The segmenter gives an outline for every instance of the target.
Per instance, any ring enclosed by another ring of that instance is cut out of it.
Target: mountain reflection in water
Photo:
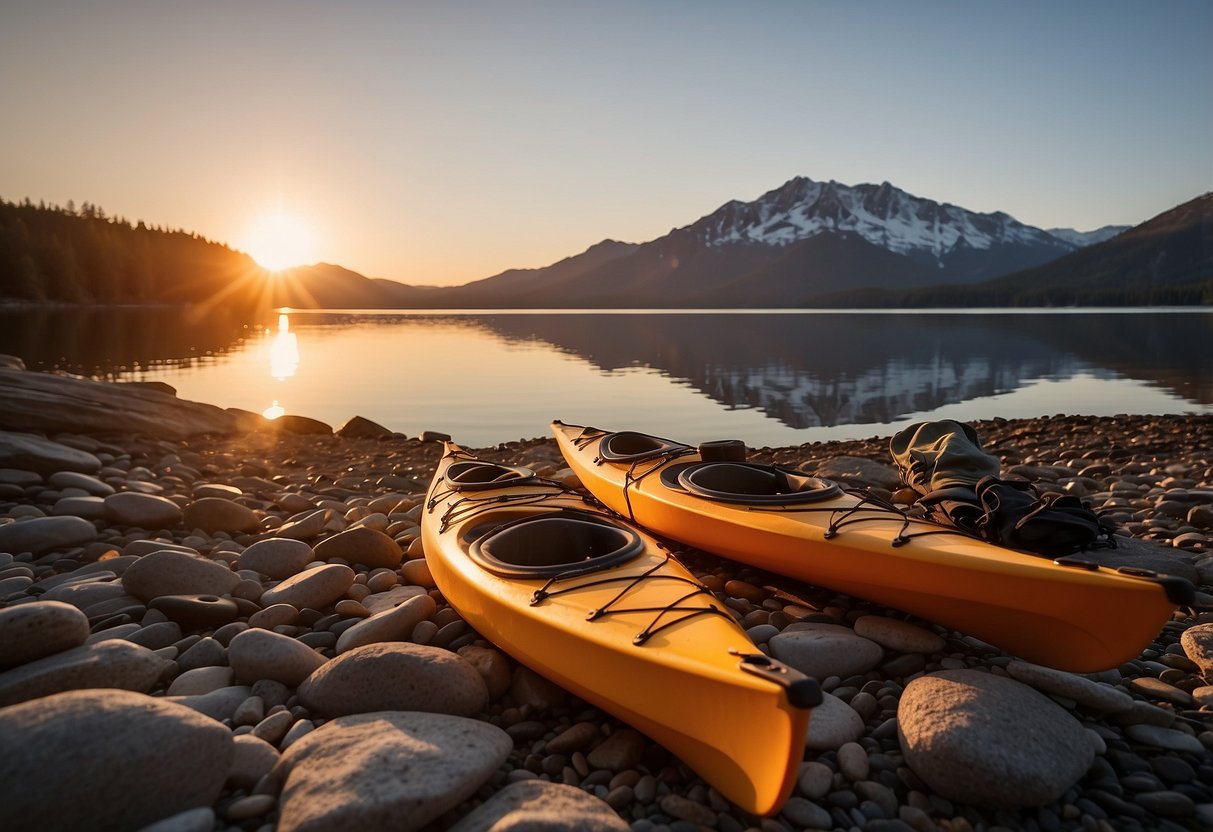
[[[1213,315],[1148,313],[1133,314],[737,314],[480,315],[472,319],[510,340],[543,340],[608,372],[632,366],[651,367],[670,377],[687,380],[696,390],[729,407],[753,407],[793,428],[892,422],[903,415],[1015,390],[1039,378],[1063,379],[1084,371],[1098,378],[1126,377],[1147,382],[1193,403],[1213,404]]]
[[[260,412],[270,406],[338,424],[357,413],[409,434],[425,428],[445,429],[469,443],[490,443],[543,434],[553,416],[677,434],[740,432],[755,440],[782,444],[857,434],[855,426],[888,425],[910,417],[974,419],[1018,415],[1213,412],[1213,311],[1046,312],[611,312],[292,312],[247,322],[219,310],[202,319],[182,309],[9,309],[0,309],[0,352],[18,355],[33,369],[59,369],[107,378],[155,380],[178,386],[182,396]]]

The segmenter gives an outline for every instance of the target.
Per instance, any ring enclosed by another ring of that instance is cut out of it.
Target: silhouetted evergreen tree
[[[16,204],[0,200],[0,300],[49,301],[76,303],[149,303],[220,304],[245,308],[268,305],[266,272],[249,257],[192,232],[150,229],[141,221],[135,227],[123,218],[107,217],[103,209],[87,201],[77,210],[72,201],[64,208],[33,203],[27,198]]]

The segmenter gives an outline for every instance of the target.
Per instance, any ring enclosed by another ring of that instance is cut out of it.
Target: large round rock
[[[171,663],[147,648],[124,640],[112,639],[73,648],[23,664],[0,674],[0,707],[11,705],[67,691],[89,688],[116,688],[146,692],[150,690]]]
[[[255,542],[239,555],[239,566],[243,569],[251,569],[263,575],[277,579],[288,578],[300,572],[309,563],[316,559],[312,547],[302,541],[276,537]]]
[[[309,608],[322,609],[340,599],[354,583],[355,573],[350,567],[343,564],[326,564],[295,575],[263,593],[259,602],[264,608],[277,604],[288,604],[298,609]]]
[[[391,711],[348,716],[332,720],[291,745],[273,771],[282,786],[278,832],[408,832],[422,828],[472,795],[497,771],[514,747],[507,733],[488,723],[450,715]]]
[[[448,832],[626,832],[631,828],[606,803],[577,787],[533,779],[514,783],[499,791],[452,827]]]
[[[0,526],[0,551],[14,553],[30,552],[36,555],[56,549],[64,549],[93,542],[97,539],[97,528],[90,522],[80,517],[68,516],[53,517],[37,517]]]
[[[1200,674],[1209,680],[1213,680],[1213,623],[1197,624],[1187,629],[1181,636],[1181,644],[1187,656],[1198,666]]]
[[[218,497],[203,497],[188,504],[183,513],[183,524],[190,529],[200,529],[210,535],[220,531],[231,533],[256,531],[259,527],[258,516],[249,508],[236,502]]]
[[[88,616],[74,606],[56,601],[37,601],[0,610],[0,668],[34,660],[83,645],[89,634]]]
[[[801,623],[791,625],[778,635],[772,637],[769,642],[772,655],[805,674],[821,680],[833,676],[845,677],[866,672],[878,664],[883,656],[883,650],[877,643],[857,635],[851,628],[827,623]]]
[[[176,503],[164,497],[133,492],[121,492],[103,498],[107,517],[117,524],[148,529],[172,528],[182,520],[182,510]]]
[[[74,471],[92,474],[99,471],[102,466],[100,459],[93,454],[27,433],[0,431],[0,468],[10,468],[35,472],[42,475],[51,475],[60,471]],[[31,375],[42,376],[36,373]]]
[[[1012,810],[1051,803],[1065,793],[1089,769],[1095,753],[1082,725],[1048,697],[1013,679],[974,670],[948,670],[915,679],[903,691],[897,713],[900,745],[907,764],[932,790],[949,799],[990,808]]]
[[[299,640],[281,634],[262,629],[248,629],[237,634],[229,644],[229,661],[237,682],[252,682],[263,679],[269,679],[295,687],[326,662],[326,658]]]
[[[72,691],[0,710],[0,779],[5,797],[0,802],[0,828],[12,830],[76,830],[81,829],[132,830],[193,807],[209,806],[218,798],[233,759],[232,733],[225,726],[184,707],[136,693],[116,690]]]
[[[394,569],[399,566],[403,557],[403,552],[395,540],[383,532],[367,527],[357,527],[340,533],[317,544],[315,548],[316,557],[321,560],[341,559],[351,563],[360,564],[373,568],[384,567]]]
[[[164,550],[145,555],[127,568],[122,577],[122,585],[127,593],[144,601],[167,595],[189,595],[194,594],[223,595],[229,593],[241,582],[241,577],[219,562],[213,561],[176,551]]]
[[[478,712],[487,706],[489,699],[486,682],[472,665],[455,654],[442,649],[409,643],[394,642],[373,644],[353,649],[331,660],[310,676],[299,689],[300,700],[309,709],[329,717],[385,710],[420,711],[467,716]]]

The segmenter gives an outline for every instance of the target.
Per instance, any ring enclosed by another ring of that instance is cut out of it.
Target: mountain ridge
[[[1113,225],[1087,232],[1057,228],[1057,234],[1019,222],[1005,212],[980,213],[913,195],[886,182],[852,186],[798,176],[748,202],[733,199],[698,219],[642,244],[619,244],[608,239],[598,246],[613,245],[610,256],[592,260],[589,256],[597,247],[542,269],[513,270],[436,293],[426,300],[447,305],[474,307],[561,307],[801,306],[819,295],[858,290],[901,290],[946,282],[975,283],[1043,264],[1124,229]]]
[[[1206,194],[1131,229],[1112,225],[1084,232],[1066,228],[1043,229],[1021,223],[1005,212],[979,213],[910,194],[888,183],[852,185],[795,177],[749,202],[734,200],[651,241],[636,243],[607,239],[545,267],[508,270],[458,286],[426,286],[364,276],[340,265],[319,263],[274,273],[255,265],[247,255],[182,231],[169,231],[108,217],[91,204],[80,210],[0,202],[0,298],[35,302],[104,303],[227,302],[306,308],[714,308],[961,305],[1213,303],[1213,210]]]

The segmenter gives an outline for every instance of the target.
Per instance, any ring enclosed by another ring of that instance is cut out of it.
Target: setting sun
[[[248,252],[258,264],[268,269],[276,271],[314,261],[314,235],[309,227],[293,215],[279,211],[260,216],[250,228],[246,236],[246,245]]]

